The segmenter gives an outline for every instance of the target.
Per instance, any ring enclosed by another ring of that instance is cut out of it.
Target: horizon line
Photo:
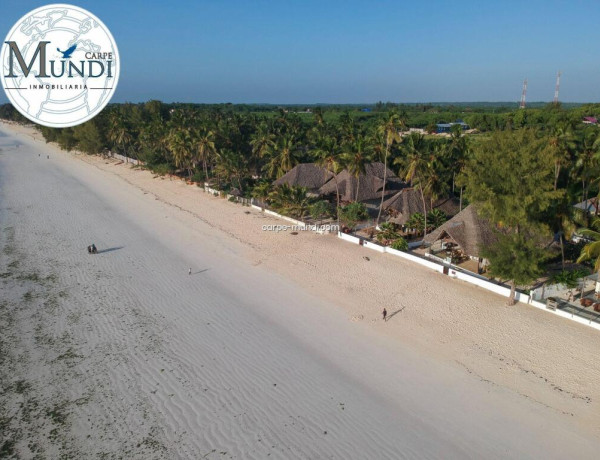
[[[165,101],[155,98],[151,98],[146,100],[115,102],[110,103],[142,103],[152,101],[159,101],[166,104],[203,104],[210,105],[226,104],[237,105],[274,105],[272,106],[283,105],[291,106],[294,105],[307,105],[311,106],[328,105],[375,105],[379,103],[387,104],[408,105],[419,105],[423,104],[440,105],[463,104],[514,104],[519,105],[520,101],[495,101],[491,100],[483,101],[435,101],[403,102],[387,101],[365,102],[272,102],[234,102],[230,101],[208,102],[176,101]],[[577,101],[559,101],[560,104],[600,104],[600,101],[596,102],[590,101],[581,102]],[[534,104],[553,104],[552,100],[547,101],[542,100],[527,102],[527,105]]]

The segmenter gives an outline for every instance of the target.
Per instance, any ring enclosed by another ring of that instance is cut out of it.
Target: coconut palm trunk
[[[383,185],[382,188],[381,200],[377,218],[375,227],[377,228],[379,224],[380,219],[383,207],[386,186],[387,176],[387,161],[389,150],[389,136],[386,139],[386,147],[384,157]]]
[[[384,168],[383,175],[383,183],[381,195],[381,199],[375,227],[378,227],[381,217],[385,195],[387,180],[387,165],[388,157],[390,153],[390,149],[394,141],[399,141],[400,137],[399,133],[405,121],[395,112],[389,112],[386,117],[378,127],[377,129],[380,134],[385,136]]]
[[[204,177],[204,181],[207,182],[208,182],[208,171],[206,158],[203,158],[203,163]]]
[[[424,194],[423,189],[422,187],[419,187],[421,195],[423,206],[424,224],[423,236],[424,238],[427,234],[427,215],[426,202]]]
[[[565,259],[564,244],[564,240],[562,232],[561,233],[559,237],[560,238],[561,256],[561,264],[562,270],[565,270]]]
[[[337,202],[336,213],[337,218],[338,232],[340,228],[340,217],[339,215],[340,203],[339,186],[337,178],[337,175],[334,175],[334,179],[336,188],[336,200]]]

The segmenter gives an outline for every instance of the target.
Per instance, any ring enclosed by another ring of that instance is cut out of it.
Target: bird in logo
[[[58,47],[57,50],[58,51],[63,54],[63,59],[69,59],[74,51],[76,50],[77,44],[75,44],[69,48],[65,51],[61,51]]]

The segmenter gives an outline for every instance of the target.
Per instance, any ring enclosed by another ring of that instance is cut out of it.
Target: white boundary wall
[[[263,212],[268,215],[284,220],[293,224],[303,229],[310,228],[316,233],[320,234],[324,234],[331,233],[333,230],[324,230],[315,226],[306,223],[272,211],[254,204],[253,199],[249,202],[245,201],[245,204],[249,204],[252,208]],[[204,183],[204,190],[209,193],[220,196],[222,192],[217,189],[211,188],[208,183]],[[226,195],[227,200],[234,195],[228,195]],[[358,243],[361,240],[356,239]],[[243,203],[243,201],[237,201]]]
[[[363,246],[381,253],[384,253],[386,249],[384,246],[379,245],[375,243],[370,242],[364,239]]]
[[[265,214],[273,216],[292,223],[302,228],[306,228],[306,224],[304,222],[285,216],[279,214],[273,211],[265,209],[264,212]]]
[[[410,261],[424,266],[440,273],[443,273],[444,267],[440,265],[435,263],[413,255],[403,251],[396,250],[390,247],[386,247],[385,252],[408,260]]]
[[[469,274],[454,269],[414,255],[387,247],[381,246],[365,240],[362,243],[363,246],[381,253],[386,253],[403,258],[410,261],[424,266],[442,274],[447,267],[449,276],[475,285],[487,290],[508,298],[510,294],[510,288],[505,287]],[[516,291],[515,296],[516,300],[536,308],[596,329],[600,331],[600,324],[592,322],[574,314],[559,310],[549,310],[544,303],[531,299],[529,295]],[[344,233],[338,231],[338,237],[343,240],[355,244],[361,245],[361,238]]]
[[[356,244],[360,244],[360,238],[352,236],[348,234],[342,232],[338,232],[338,237],[346,241]]]
[[[531,301],[527,303],[534,307],[542,310],[546,312],[554,314],[587,326],[591,327],[600,331],[600,324],[587,320],[586,319],[571,313],[566,312],[561,310],[551,310],[547,309],[545,304],[537,301]]]
[[[143,165],[144,163],[138,160],[133,158],[127,157],[123,155],[115,153],[111,153],[111,156],[116,159],[129,163],[136,165]]]

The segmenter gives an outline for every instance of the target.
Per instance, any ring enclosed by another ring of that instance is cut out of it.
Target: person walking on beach
[[[190,275],[192,274],[192,270],[190,267],[188,273]]]
[[[383,320],[386,321],[387,321],[387,311],[385,307],[382,312]]]

